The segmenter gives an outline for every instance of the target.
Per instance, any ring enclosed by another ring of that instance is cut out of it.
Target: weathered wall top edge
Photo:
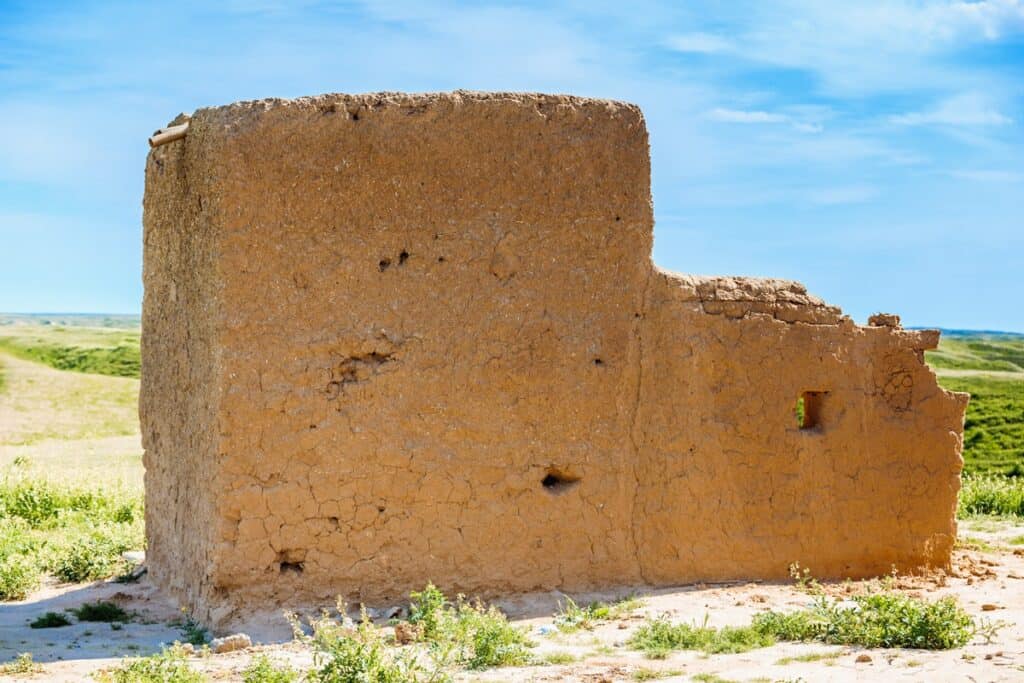
[[[245,114],[263,113],[278,109],[313,110],[323,110],[331,107],[352,113],[362,108],[376,109],[385,108],[415,108],[441,104],[498,103],[526,106],[568,106],[576,108],[589,108],[604,109],[610,112],[629,112],[643,122],[643,115],[638,105],[622,101],[562,94],[523,92],[455,90],[444,92],[410,93],[391,91],[355,94],[341,93],[326,93],[295,98],[268,98],[238,101],[233,103],[199,108],[190,116],[206,118],[230,117]],[[172,119],[169,125],[182,122],[181,116]]]

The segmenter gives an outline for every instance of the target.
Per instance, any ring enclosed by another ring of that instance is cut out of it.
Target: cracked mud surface
[[[642,115],[634,105],[562,96],[462,93],[437,95],[338,95],[241,103],[195,112],[186,139],[152,150],[146,167],[142,417],[146,470],[149,563],[154,579],[214,629],[227,629],[253,609],[322,604],[341,594],[351,600],[394,600],[432,580],[445,590],[490,596],[536,590],[578,591],[644,583],[673,586],[687,581],[785,577],[792,561],[817,568],[822,577],[868,576],[908,567],[946,566],[952,544],[965,396],[943,392],[921,358],[938,336],[884,325],[860,327],[796,283],[780,280],[672,275],[656,269],[650,259],[653,230],[647,135]],[[814,429],[801,429],[793,413],[798,396],[817,395]]]

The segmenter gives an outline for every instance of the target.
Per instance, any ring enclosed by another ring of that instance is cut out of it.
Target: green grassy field
[[[965,421],[965,473],[985,473],[1024,476],[1024,336],[1020,335],[951,332],[944,334],[938,350],[926,354],[927,362],[934,368],[942,386],[950,390],[970,392],[971,397]]]
[[[94,316],[66,316],[59,318],[39,317],[34,320],[27,316],[0,316],[0,350],[22,359],[43,363],[57,369],[112,376],[138,378],[140,373],[140,330],[137,324],[131,326],[131,319]]]

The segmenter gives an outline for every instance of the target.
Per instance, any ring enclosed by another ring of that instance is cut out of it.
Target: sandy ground
[[[578,602],[600,599],[608,600],[632,593],[642,596],[645,604],[623,620],[603,623],[593,630],[564,635],[554,628],[552,617],[563,597],[559,592],[519,596],[498,603],[515,622],[529,629],[539,657],[559,652],[573,655],[578,661],[567,665],[506,668],[457,676],[459,680],[504,681],[631,681],[643,670],[661,672],[665,680],[693,680],[694,675],[713,674],[728,681],[1024,681],[1024,547],[1003,546],[992,552],[958,551],[952,576],[899,579],[899,589],[931,598],[954,594],[973,617],[1006,623],[990,643],[981,638],[963,648],[951,651],[881,650],[787,643],[742,654],[709,656],[694,652],[678,652],[663,660],[651,660],[627,648],[624,643],[647,615],[667,614],[672,620],[716,625],[746,625],[755,614],[766,609],[791,610],[807,605],[812,598],[792,584],[695,585],[668,589],[644,589],[574,596]],[[91,672],[115,665],[120,657],[149,654],[183,636],[176,623],[182,614],[144,578],[133,585],[104,582],[83,586],[48,586],[23,603],[9,603],[0,608],[0,660],[8,660],[22,652],[31,652],[45,670],[27,678],[51,681],[86,680]],[[275,661],[307,669],[312,663],[312,652],[297,642],[263,644],[243,652],[192,657],[192,664],[215,680],[239,680],[254,655],[266,652]],[[78,623],[58,629],[30,629],[27,623],[46,611],[59,611],[98,599],[113,600],[136,615],[132,622],[115,631],[107,624]],[[1003,525],[985,532],[992,542],[1024,534],[1024,525]],[[861,589],[861,585],[826,584],[827,591],[840,594]],[[784,659],[811,654],[824,655],[819,661],[799,662]],[[283,614],[278,623],[261,626],[283,626]]]

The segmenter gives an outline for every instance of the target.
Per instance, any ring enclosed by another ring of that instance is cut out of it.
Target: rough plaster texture
[[[821,576],[852,577],[947,564],[954,536],[965,396],[942,391],[921,358],[938,333],[902,330],[886,316],[862,328],[791,281],[681,276],[660,271],[649,261],[653,231],[647,134],[640,110],[628,104],[560,96],[458,93],[436,95],[338,95],[241,103],[195,112],[186,138],[152,150],[146,166],[142,418],[145,447],[149,564],[152,575],[205,622],[221,628],[254,606],[331,604],[336,596],[368,601],[396,600],[431,580],[447,590],[489,595],[538,589],[576,590],[627,584],[784,577],[795,560]],[[802,430],[794,413],[800,395],[812,418]]]

